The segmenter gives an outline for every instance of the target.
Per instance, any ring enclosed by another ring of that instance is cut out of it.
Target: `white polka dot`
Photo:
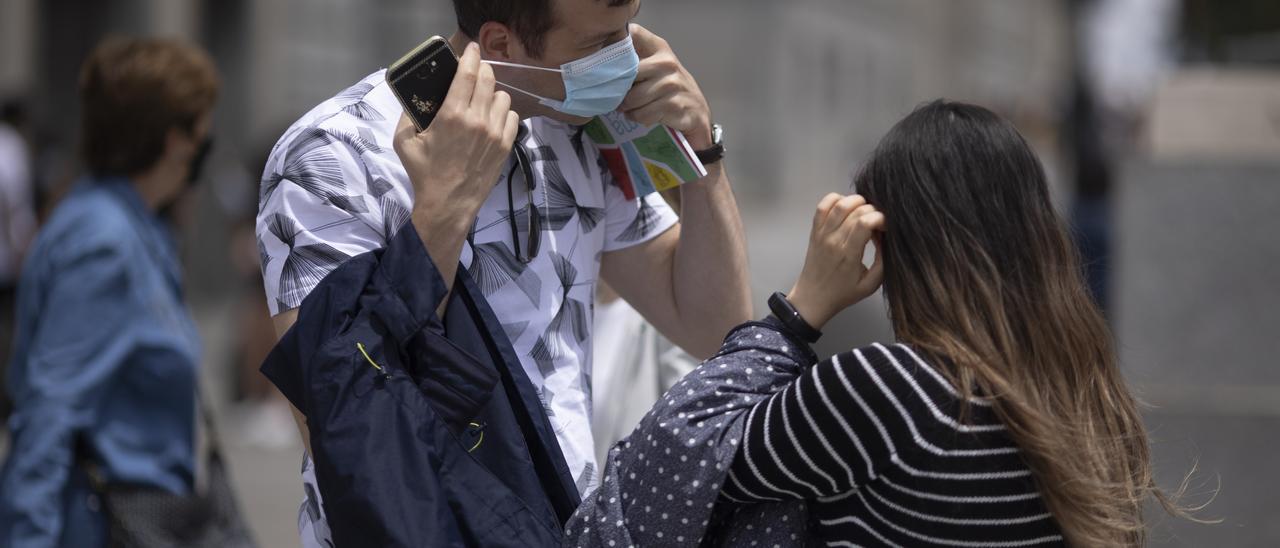
[[[755,337],[757,339],[762,339],[763,337],[763,335],[761,334],[756,334]]]
[[[608,543],[609,546],[614,546],[616,545],[616,541],[614,540],[610,540]]]
[[[676,475],[673,476],[673,481],[679,481],[680,477],[677,473]]]
[[[695,488],[699,486],[700,485],[700,481],[698,480],[693,480],[691,484],[691,486]]]

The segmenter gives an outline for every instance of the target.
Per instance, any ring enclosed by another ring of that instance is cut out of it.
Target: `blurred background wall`
[[[1123,365],[1152,408],[1149,413],[1162,485],[1174,488],[1198,458],[1193,502],[1221,484],[1221,491],[1204,515],[1226,520],[1210,527],[1160,518],[1151,543],[1172,546],[1272,546],[1280,543],[1280,483],[1269,453],[1280,448],[1280,219],[1280,1],[1252,0],[646,0],[639,22],[667,38],[702,86],[729,138],[728,162],[747,225],[757,299],[789,287],[802,262],[811,208],[826,191],[846,191],[859,162],[892,124],[921,102],[940,97],[978,102],[1012,119],[1042,156],[1063,215],[1071,220],[1091,266],[1091,280],[1117,331]],[[196,198],[184,240],[190,296],[206,342],[205,377],[234,450],[232,465],[244,502],[265,546],[296,546],[298,441],[287,417],[259,411],[249,400],[253,364],[269,349],[254,336],[267,328],[251,233],[262,163],[282,129],[323,99],[390,62],[428,36],[453,32],[451,8],[446,0],[0,0],[0,98],[20,97],[28,108],[39,196],[47,207],[76,173],[76,78],[82,57],[107,33],[181,36],[208,47],[224,75],[224,94],[214,122],[217,144],[209,182]],[[837,318],[826,345],[891,339],[883,304],[873,298]]]

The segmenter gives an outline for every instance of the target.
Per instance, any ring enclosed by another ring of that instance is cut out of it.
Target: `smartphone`
[[[458,67],[457,57],[445,39],[439,36],[432,36],[391,65],[386,73],[386,79],[395,95],[419,132],[428,128],[446,97]]]

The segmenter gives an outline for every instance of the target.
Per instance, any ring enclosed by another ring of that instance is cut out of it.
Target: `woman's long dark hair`
[[[885,260],[885,292],[896,337],[930,354],[965,394],[979,393],[994,398],[994,407],[1032,471],[1047,506],[1071,544],[1083,546],[1139,545],[1144,539],[1143,503],[1153,496],[1167,503],[1166,497],[1154,487],[1146,435],[1138,407],[1118,369],[1109,328],[1084,284],[1080,259],[1050,201],[1045,175],[1039,160],[1012,124],[982,107],[939,100],[918,108],[892,129],[857,176],[855,189],[887,216],[887,228],[878,244]]]

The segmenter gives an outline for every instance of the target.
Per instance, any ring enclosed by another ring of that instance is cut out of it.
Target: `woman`
[[[0,477],[0,546],[105,546],[108,521],[90,479],[185,495],[193,489],[194,420],[199,342],[183,296],[180,266],[172,230],[160,213],[177,200],[194,177],[207,146],[211,114],[219,83],[213,63],[202,50],[170,40],[108,39],[90,54],[81,72],[83,160],[89,172],[55,210],[33,244],[19,281],[15,351],[7,373],[12,401],[12,446]]]
[[[733,546],[806,544],[1022,546],[1039,545],[1124,546],[1143,543],[1142,505],[1150,498],[1165,499],[1153,485],[1146,438],[1136,405],[1118,370],[1107,326],[1082,282],[1080,263],[1052,206],[1041,165],[1013,125],[981,107],[938,101],[918,109],[892,129],[856,178],[857,196],[826,196],[818,206],[804,268],[791,292],[770,302],[776,316],[736,328],[719,353],[671,390],[631,436],[613,449],[603,487],[588,499],[568,527],[569,542],[584,545],[661,545],[706,542]],[[883,283],[897,342],[863,347],[818,362],[809,347],[832,316],[872,294]],[[874,242],[877,258],[869,270],[861,263],[866,244]]]

